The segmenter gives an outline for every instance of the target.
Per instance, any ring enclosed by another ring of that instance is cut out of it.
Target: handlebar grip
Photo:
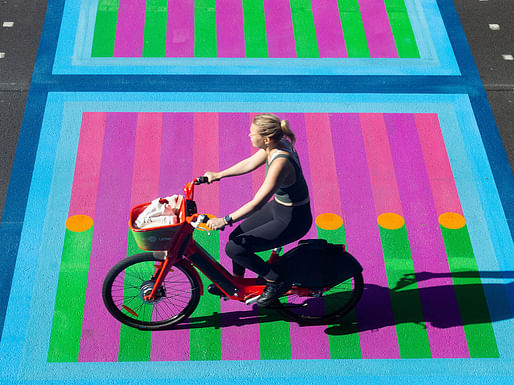
[[[208,177],[204,176],[199,176],[201,177],[196,178],[195,184],[197,185],[201,184],[208,183]]]

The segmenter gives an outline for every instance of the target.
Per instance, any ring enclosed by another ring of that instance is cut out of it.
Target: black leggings
[[[257,274],[274,281],[278,278],[268,263],[255,254],[255,252],[269,250],[290,243],[303,237],[311,227],[312,219],[310,204],[298,206],[285,206],[276,202],[275,200],[271,200],[260,210],[250,216],[243,222],[230,234],[229,241],[226,246],[226,253],[233,261],[233,274],[243,276],[246,267]]]

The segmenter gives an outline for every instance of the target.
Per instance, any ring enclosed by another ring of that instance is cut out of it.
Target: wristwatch
[[[230,215],[226,215],[224,218],[225,221],[227,225],[228,225],[232,226],[233,220],[231,216]]]

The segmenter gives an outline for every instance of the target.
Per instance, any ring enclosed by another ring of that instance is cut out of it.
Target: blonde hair
[[[259,114],[254,117],[253,122],[259,129],[259,134],[270,139],[281,140],[285,135],[293,148],[296,141],[295,135],[290,128],[288,120],[280,120],[276,115],[267,113],[268,114]]]

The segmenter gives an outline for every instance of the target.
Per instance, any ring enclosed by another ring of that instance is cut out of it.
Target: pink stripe
[[[142,55],[145,19],[146,1],[138,0],[119,0],[118,19],[114,49],[114,57],[141,57]]]
[[[218,54],[219,57],[245,57],[244,27],[242,1],[240,0],[216,0],[216,7],[217,40]]]
[[[377,225],[375,209],[360,122],[358,114],[331,114],[330,119],[332,130],[334,153],[339,182],[341,186],[340,195],[347,243],[349,251],[357,257],[363,266],[367,288],[364,293],[356,309],[357,317],[359,324],[359,336],[363,358],[400,358],[397,338],[387,280],[379,233]]]
[[[371,113],[362,113],[360,117],[365,148],[373,194],[377,217],[384,213],[394,213],[403,216],[403,213],[394,170],[383,114]]]
[[[265,167],[263,166],[252,172],[252,190],[254,194],[257,192],[259,188],[262,184],[265,178]],[[254,117],[259,113],[250,113],[250,119],[248,127],[249,127],[250,127],[253,122]],[[252,155],[253,154],[259,149],[253,147],[250,143]]]
[[[192,174],[193,122],[193,113],[163,113],[162,117],[161,154],[160,163],[159,196],[167,196],[175,194],[183,194],[183,186],[193,178]],[[182,329],[178,328],[171,331],[157,332],[152,336],[151,361],[189,361],[190,343],[190,329],[186,328]]]
[[[266,27],[268,47],[268,56],[271,58],[296,58],[296,51],[293,27],[291,10],[289,1],[264,0],[264,6]]]
[[[258,313],[256,309],[236,301],[221,301],[221,360],[260,360],[259,335],[259,325],[255,322],[244,323],[245,319],[258,319]],[[251,154],[249,146],[248,127],[248,114],[242,113],[219,113],[220,153],[220,170],[225,169],[246,158]],[[223,180],[220,184],[220,196],[233,198],[227,199],[222,199],[220,203],[220,216],[231,213],[253,198],[252,189],[252,175],[243,175]],[[228,271],[232,271],[232,261],[224,252],[229,235],[233,228],[221,232],[221,262]]]
[[[168,0],[167,28],[166,47],[166,57],[194,57],[194,0]]]
[[[427,332],[433,358],[469,358],[469,353],[450,273],[432,194],[413,115],[407,114],[386,114],[385,119],[393,161],[398,180],[398,186],[402,203],[414,266],[416,273],[434,273],[438,278],[417,281],[427,328]]]
[[[100,175],[101,159],[102,154],[100,150],[103,142],[105,129],[106,113],[88,112],[83,113],[76,161],[72,192],[70,201],[69,216],[79,215],[87,215],[94,219],[97,193]]]
[[[339,191],[339,187],[335,165],[330,124],[328,114],[310,114],[305,114],[306,126],[306,131],[310,162],[312,174],[311,176],[314,187],[311,191],[312,201],[314,209],[314,216],[316,217],[321,214],[326,213],[333,213],[341,216],[341,203],[339,197],[334,192]]]
[[[363,23],[371,58],[397,58],[398,56],[384,1],[385,0],[359,0],[359,4]]]
[[[347,57],[347,53],[345,44],[344,37],[337,0],[311,0],[314,21],[320,57],[323,58],[336,58]]]
[[[319,326],[301,327],[296,323],[290,323],[291,353],[292,359],[330,359],[330,353],[328,336],[325,332],[327,326]],[[296,136],[297,141],[295,147],[299,155],[305,179],[306,179],[311,197],[315,189],[320,188],[314,182],[313,175],[317,167],[315,159],[310,158],[309,149],[310,143],[307,141],[311,138],[307,135],[306,120],[304,114],[296,113],[279,114],[280,118],[289,120],[290,126]],[[317,233],[315,223],[304,238],[317,238]],[[297,245],[295,241],[290,247]]]
[[[136,135],[137,113],[107,113],[106,127],[100,176],[94,222],[95,222],[85,303],[81,342],[79,356],[79,362],[117,361],[120,327],[120,323],[109,314],[103,305],[101,291],[102,283],[106,273],[112,266],[126,255],[126,248],[128,231],[127,225],[130,208],[130,200],[133,170],[133,157]]]
[[[454,179],[440,127],[437,114],[415,114],[414,116],[427,171],[430,182],[436,210],[438,216],[446,212],[454,212],[463,215],[463,213]]]
[[[193,151],[193,177],[197,177],[202,175],[207,171],[218,171],[220,167],[219,162],[219,146],[218,123],[218,114],[209,112],[207,113],[194,113],[194,128]],[[199,212],[220,216],[219,205],[220,198],[219,187],[219,182],[213,184],[199,186],[195,191],[195,201],[197,202]]]
[[[161,137],[162,113],[139,113],[138,116],[134,161],[134,170],[132,187],[131,204],[132,207],[139,204],[150,201],[157,198],[158,192],[160,161]]]

